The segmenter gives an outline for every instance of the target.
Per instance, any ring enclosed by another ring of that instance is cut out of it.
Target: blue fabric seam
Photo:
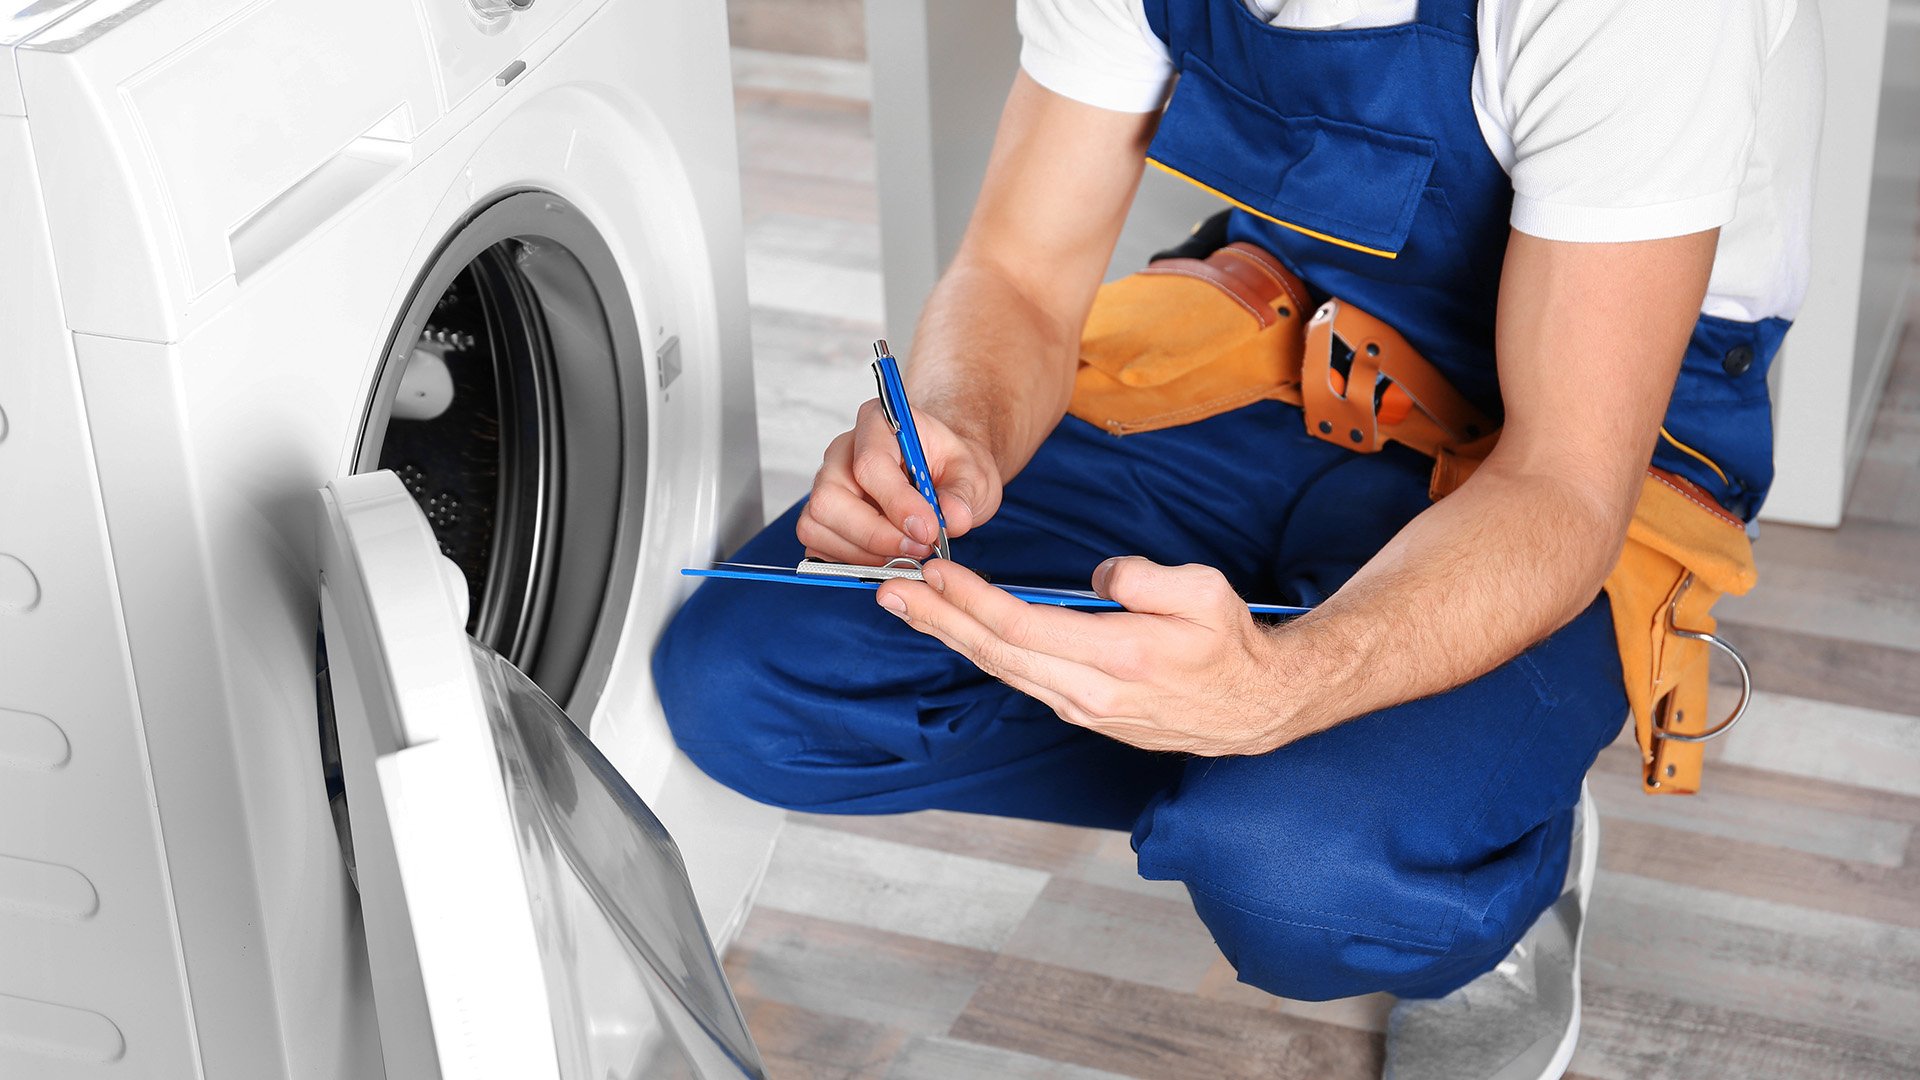
[[[1201,891],[1218,903],[1259,919],[1284,925],[1298,926],[1338,933],[1357,933],[1382,941],[1445,953],[1450,948],[1454,935],[1450,930],[1432,933],[1409,927],[1307,908],[1297,909],[1303,912],[1353,924],[1349,926],[1326,925],[1272,914],[1247,907],[1248,903],[1261,903],[1260,899],[1227,888],[1207,879],[1195,876],[1184,876],[1172,868],[1143,858],[1138,862],[1168,875],[1164,880],[1179,880],[1189,888]],[[1355,927],[1383,927],[1412,934],[1427,935],[1423,938],[1401,937]]]
[[[1527,723],[1532,733],[1525,746],[1510,754],[1506,764],[1499,772],[1489,778],[1479,798],[1481,809],[1470,821],[1463,834],[1470,835],[1477,831],[1498,800],[1511,784],[1520,762],[1525,758],[1541,735],[1544,725],[1540,720],[1542,712],[1550,713],[1558,707],[1557,699],[1549,693],[1543,676],[1524,651],[1510,662],[1525,673],[1536,694],[1536,703],[1527,715]],[[1450,854],[1456,863],[1460,857],[1459,842],[1457,838]]]

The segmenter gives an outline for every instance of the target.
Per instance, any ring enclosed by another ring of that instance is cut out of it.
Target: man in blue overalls
[[[1577,944],[1595,846],[1581,778],[1627,715],[1604,581],[1618,556],[1650,460],[1750,520],[1773,475],[1765,373],[1806,283],[1808,198],[1821,95],[1818,22],[1784,0],[1021,0],[1026,47],[969,232],[922,314],[907,380],[957,558],[927,563],[926,582],[887,583],[875,609],[864,594],[708,582],[680,614],[655,656],[656,681],[680,744],[710,775],[762,801],[816,812],[883,813],[942,808],[1130,830],[1143,876],[1181,881],[1242,981],[1293,999],[1396,993],[1386,1069],[1398,1078],[1559,1076],[1578,1031]],[[1468,401],[1503,424],[1495,449],[1457,492],[1430,500],[1432,461],[1400,444],[1360,454],[1306,429],[1300,408],[1272,400],[1120,439],[1069,415],[1082,329],[1147,157],[1232,201],[1224,236],[1271,252],[1321,301],[1333,296],[1396,328]],[[931,554],[935,517],[908,481],[879,408],[871,402],[828,451],[812,492],[735,557],[789,566],[806,554],[865,564]],[[981,579],[1095,588],[1128,610],[1104,615],[1026,606]],[[1257,625],[1242,598],[1318,606],[1289,624]]]

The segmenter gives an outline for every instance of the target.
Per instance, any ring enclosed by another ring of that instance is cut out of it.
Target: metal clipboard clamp
[[[798,575],[818,575],[851,578],[863,581],[879,581],[897,579],[925,580],[921,562],[908,557],[898,557],[878,567],[855,564],[838,563],[812,558],[803,559],[793,570]]]

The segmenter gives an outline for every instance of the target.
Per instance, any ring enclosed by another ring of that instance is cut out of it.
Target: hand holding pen
[[[855,428],[834,440],[827,450],[808,503],[796,525],[796,534],[811,556],[832,561],[876,565],[904,555],[918,560],[943,555],[942,540],[961,536],[988,519],[1000,504],[1001,480],[997,464],[984,447],[955,433],[935,416],[905,404],[905,388],[896,363],[883,342],[875,342],[875,370],[882,394],[861,407]]]

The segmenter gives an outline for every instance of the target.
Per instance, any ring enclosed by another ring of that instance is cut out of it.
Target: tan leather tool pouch
[[[1669,735],[1699,736],[1724,724],[1709,712],[1709,645],[1700,639],[1717,629],[1710,610],[1721,594],[1745,594],[1758,576],[1743,523],[1720,508],[1713,498],[1683,477],[1650,467],[1621,558],[1605,583],[1643,767],[1643,790],[1653,794],[1693,794],[1700,789],[1705,744],[1672,739]]]
[[[1298,402],[1298,377],[1308,299],[1304,286],[1274,258],[1253,245],[1235,242],[1204,259],[1167,258],[1100,288],[1083,333],[1080,364],[1069,413],[1119,436],[1196,422],[1270,397]]]

